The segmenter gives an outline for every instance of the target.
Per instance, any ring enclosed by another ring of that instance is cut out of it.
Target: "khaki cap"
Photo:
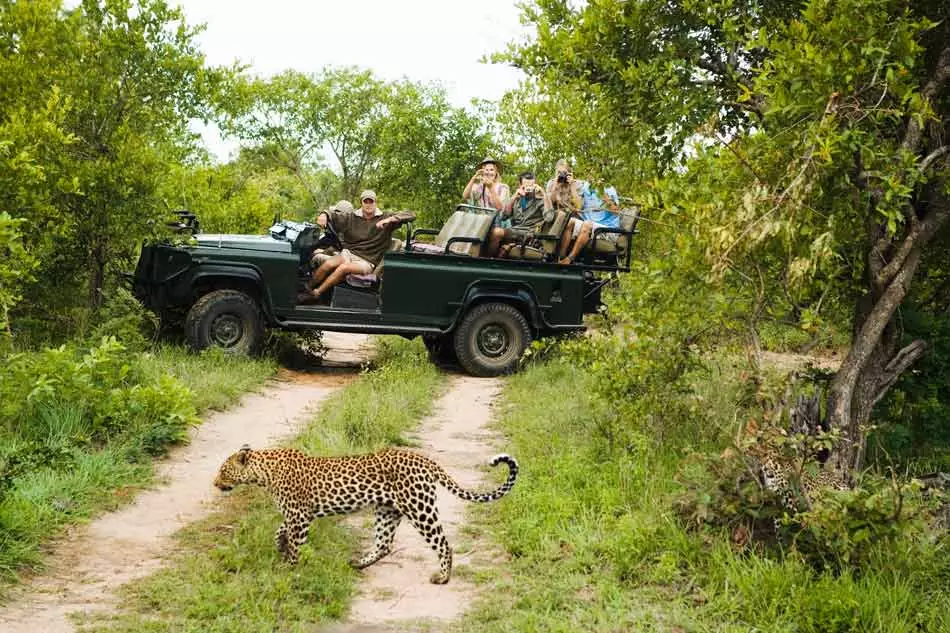
[[[367,199],[371,199],[375,202],[377,199],[376,192],[367,189],[362,192],[360,197],[360,201]]]

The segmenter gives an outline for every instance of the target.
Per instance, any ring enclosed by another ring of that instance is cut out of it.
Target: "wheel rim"
[[[483,355],[490,358],[497,358],[506,354],[510,348],[511,344],[511,338],[507,329],[501,325],[496,323],[492,323],[481,328],[477,334],[476,341],[479,352]]]
[[[244,334],[244,329],[242,320],[235,315],[231,314],[225,314],[217,317],[212,321],[209,333],[209,337],[214,344],[221,347],[228,348],[235,346],[242,338]]]

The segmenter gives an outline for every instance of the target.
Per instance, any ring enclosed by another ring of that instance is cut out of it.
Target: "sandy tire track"
[[[393,554],[363,571],[359,594],[353,603],[347,622],[329,627],[326,633],[362,633],[415,630],[438,631],[463,614],[475,596],[475,586],[458,573],[459,567],[471,563],[473,556],[483,555],[491,546],[481,539],[462,538],[459,534],[468,506],[482,505],[463,502],[440,486],[437,499],[441,519],[446,528],[449,541],[455,551],[453,577],[447,585],[438,586],[429,583],[429,576],[439,568],[436,554],[406,520],[402,521],[396,533]],[[494,486],[485,480],[487,461],[498,452],[498,436],[489,431],[488,426],[492,416],[492,404],[500,393],[502,380],[455,375],[450,378],[450,387],[435,405],[435,409],[410,437],[421,445],[416,449],[435,459],[464,487],[472,489],[489,489]],[[371,542],[372,515],[361,515],[351,523],[358,526],[364,534],[362,548],[368,548]],[[462,542],[472,546],[464,552],[459,551]]]
[[[209,514],[218,496],[212,486],[213,476],[224,458],[246,442],[257,448],[271,445],[296,434],[310,418],[316,407],[330,394],[354,377],[354,373],[337,372],[331,373],[314,373],[303,376],[282,372],[280,382],[268,384],[261,393],[246,395],[238,405],[227,411],[212,414],[193,430],[189,444],[175,449],[158,466],[157,480],[164,484],[138,495],[133,503],[118,511],[104,515],[85,526],[74,528],[56,547],[49,561],[48,571],[17,591],[8,605],[0,608],[0,630],[4,633],[67,633],[75,630],[68,614],[103,612],[115,606],[114,590],[132,580],[143,577],[158,569],[173,546],[172,535],[184,526]],[[327,355],[337,368],[349,364],[357,369],[368,353],[367,337],[359,335],[328,334],[325,340],[332,351]]]

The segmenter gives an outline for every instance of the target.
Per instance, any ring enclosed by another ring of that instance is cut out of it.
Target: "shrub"
[[[176,379],[164,374],[153,379],[143,364],[149,361],[143,355],[132,354],[114,338],[108,337],[93,347],[63,346],[39,352],[11,354],[0,376],[0,441],[0,489],[11,484],[21,474],[40,468],[63,469],[71,463],[80,449],[102,445],[114,438],[135,438],[146,455],[162,454],[168,444],[183,440],[189,425],[197,421],[193,394]]]
[[[753,547],[778,557],[790,551],[817,568],[861,573],[873,555],[881,551],[906,549],[910,543],[925,543],[931,534],[930,525],[942,498],[938,493],[922,494],[920,484],[867,474],[852,490],[817,488],[804,495],[802,480],[816,476],[821,465],[811,459],[803,459],[800,455],[814,455],[816,444],[824,445],[834,440],[829,435],[813,439],[776,432],[746,436],[734,446],[716,454],[694,452],[685,463],[679,476],[685,486],[673,504],[681,519],[691,528],[715,527],[726,528],[737,548]],[[759,481],[757,453],[765,450],[778,454],[787,466],[791,492],[798,506],[790,509],[780,493],[765,489]],[[776,520],[782,527],[776,534]]]
[[[98,312],[96,322],[89,337],[89,341],[99,341],[108,336],[112,336],[128,349],[139,351],[145,349],[150,341],[156,336],[159,325],[158,317],[144,307],[129,290],[119,286],[108,294],[104,303]]]
[[[283,365],[295,369],[300,369],[315,365],[319,365],[322,361],[327,349],[323,341],[323,332],[318,330],[304,330],[299,332],[278,330],[268,330],[263,349],[263,353],[273,358]]]

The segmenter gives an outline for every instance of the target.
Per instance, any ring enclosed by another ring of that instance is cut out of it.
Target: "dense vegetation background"
[[[949,469],[950,238],[950,7],[939,0],[729,0],[662,2],[655,0],[533,0],[522,9],[534,33],[493,58],[523,69],[528,79],[499,102],[454,108],[439,85],[381,80],[358,67],[253,78],[244,68],[208,66],[182,13],[162,0],[0,1],[0,351],[4,356],[0,385],[0,565],[9,574],[32,560],[49,515],[66,522],[80,506],[54,491],[77,464],[112,450],[106,464],[140,464],[178,438],[205,403],[171,374],[219,368],[223,385],[235,359],[187,357],[153,343],[154,325],[122,288],[121,273],[133,269],[140,242],[158,235],[171,210],[189,208],[209,231],[263,232],[276,213],[299,218],[368,186],[379,191],[383,207],[415,209],[425,224],[438,225],[456,201],[476,162],[489,153],[546,175],[560,156],[570,157],[582,178],[613,184],[644,212],[634,270],[614,288],[602,338],[534,347],[526,375],[512,382],[510,399],[528,398],[527,380],[556,385],[550,397],[569,395],[580,405],[550,433],[551,447],[527,459],[570,461],[523,497],[539,518],[570,510],[613,528],[600,540],[527,515],[506,517],[524,530],[498,534],[526,576],[510,593],[528,624],[561,585],[539,587],[526,580],[541,569],[569,565],[563,578],[607,574],[582,622],[605,627],[619,623],[603,601],[675,597],[686,616],[775,630],[945,630],[949,599],[943,492],[923,489],[911,477]],[[749,448],[763,443],[798,460],[803,470],[829,467],[842,474],[852,490],[817,497],[792,512],[749,477]],[[212,121],[241,141],[239,154],[225,163],[212,161],[192,131],[195,121]],[[800,396],[815,397],[826,425],[816,438],[788,434],[788,413]],[[833,358],[832,369],[800,371],[793,380],[764,361],[768,350]],[[119,486],[142,477],[100,465]],[[81,490],[101,489],[105,474]],[[256,363],[260,380],[273,365]]]

